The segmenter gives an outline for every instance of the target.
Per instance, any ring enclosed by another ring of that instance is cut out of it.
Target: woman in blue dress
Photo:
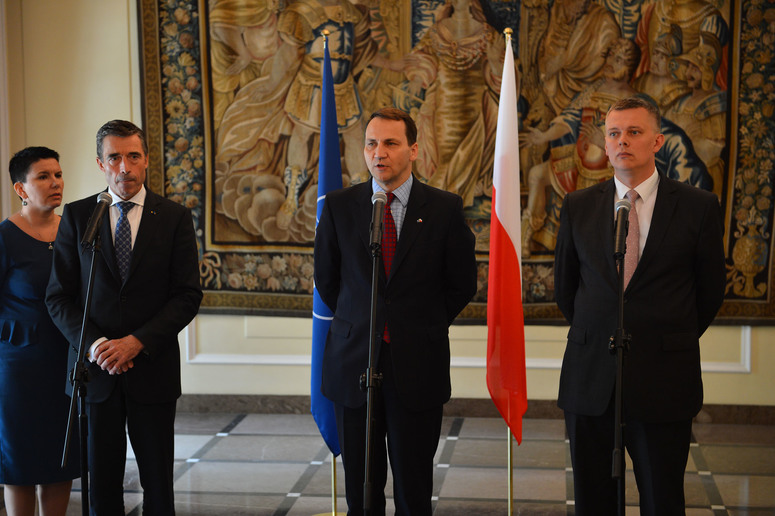
[[[5,507],[9,515],[34,516],[37,490],[40,516],[64,516],[69,502],[72,480],[79,475],[78,436],[73,439],[66,470],[60,467],[70,400],[66,394],[68,343],[55,327],[48,314],[44,301],[52,260],[53,244],[61,218],[54,211],[62,202],[63,180],[57,152],[44,147],[27,147],[13,156],[9,166],[14,189],[22,201],[22,208],[0,224],[0,483],[4,484]]]

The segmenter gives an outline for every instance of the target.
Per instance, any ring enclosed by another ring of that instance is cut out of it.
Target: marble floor
[[[175,478],[177,515],[229,515],[304,516],[332,514],[332,460],[310,415],[179,413],[176,424],[176,453]],[[720,515],[775,515],[775,426],[753,425],[695,424],[686,478],[687,514],[691,516]],[[445,418],[436,459],[434,511],[435,516],[506,515],[508,494],[506,428],[502,420],[493,418]],[[570,459],[562,420],[525,419],[522,445],[513,449],[513,515],[574,515]],[[135,463],[130,449],[126,468],[125,495],[127,514],[140,516],[142,494]],[[626,476],[627,515],[637,515],[637,491],[631,469]],[[81,515],[79,482],[75,483],[67,515]],[[337,509],[345,515],[341,464],[337,464],[339,483]],[[388,515],[393,513],[390,498]]]

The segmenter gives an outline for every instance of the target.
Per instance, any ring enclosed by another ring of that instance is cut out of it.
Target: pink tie
[[[631,202],[631,207],[628,218],[628,232],[626,240],[626,251],[624,265],[625,269],[624,274],[624,287],[626,288],[638,264],[639,258],[639,249],[640,231],[636,206],[636,201],[640,195],[634,190],[629,190],[626,194],[627,199]]]

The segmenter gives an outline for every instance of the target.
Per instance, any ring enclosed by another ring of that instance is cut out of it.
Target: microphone
[[[384,192],[378,191],[373,194],[372,198],[373,208],[370,233],[371,237],[370,247],[373,249],[381,245],[383,218],[385,205],[387,202],[387,196]]]
[[[615,205],[616,220],[615,245],[615,251],[614,255],[615,259],[620,259],[626,254],[626,238],[628,230],[628,217],[631,207],[631,203],[626,199],[620,199]]]
[[[81,245],[88,246],[94,246],[94,241],[100,228],[104,215],[109,208],[113,200],[110,194],[106,192],[102,192],[98,195],[97,202],[97,206],[92,213],[81,241]]]

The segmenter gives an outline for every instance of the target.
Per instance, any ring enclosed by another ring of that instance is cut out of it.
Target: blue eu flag
[[[316,225],[320,218],[326,194],[330,191],[342,188],[342,179],[338,130],[332,72],[327,42],[324,46],[324,61],[323,65],[318,184],[317,211]],[[321,394],[322,364],[327,334],[333,317],[333,311],[322,301],[315,287],[313,295],[313,315],[311,373],[311,412],[322,436],[328,447],[336,457],[340,454],[333,403]]]

